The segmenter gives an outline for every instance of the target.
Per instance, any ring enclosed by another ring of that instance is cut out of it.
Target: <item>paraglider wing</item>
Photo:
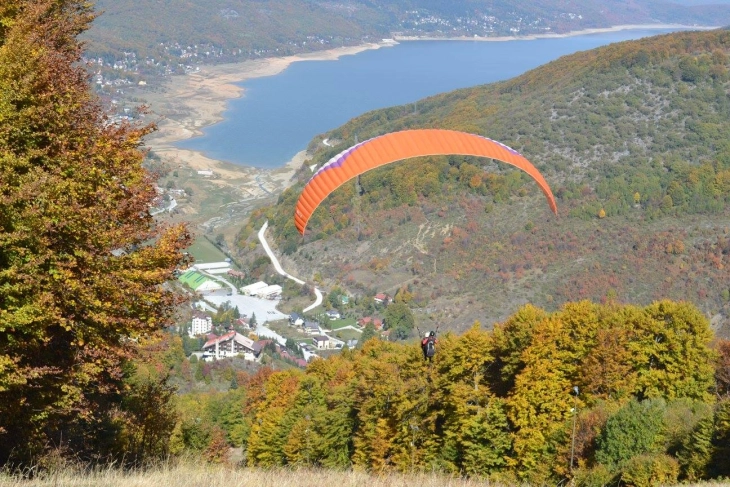
[[[440,155],[460,155],[492,158],[515,166],[530,175],[537,183],[545,195],[551,210],[557,215],[557,207],[551,189],[538,170],[521,154],[505,145],[485,137],[457,131],[437,129],[420,129],[388,133],[365,141],[347,149],[331,159],[316,172],[305,186],[296,205],[295,216],[295,226],[302,235],[311,216],[323,200],[336,189],[349,180],[372,169],[394,162],[414,157]]]

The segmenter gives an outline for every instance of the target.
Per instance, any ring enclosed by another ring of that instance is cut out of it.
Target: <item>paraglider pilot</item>
[[[433,357],[435,354],[435,347],[437,343],[437,340],[435,335],[435,331],[431,331],[426,333],[424,337],[421,341],[421,345],[424,356],[424,360],[429,360],[427,361],[432,362]]]

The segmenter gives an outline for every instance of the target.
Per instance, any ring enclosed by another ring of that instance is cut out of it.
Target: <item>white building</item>
[[[199,293],[204,292],[210,292],[222,289],[222,285],[212,280],[207,280],[194,290]]]
[[[255,295],[260,298],[265,299],[273,299],[281,295],[282,291],[282,287],[279,285],[270,285],[255,291]]]
[[[212,328],[212,318],[208,315],[200,311],[194,311],[192,321],[191,327],[189,332],[189,336],[192,337],[210,332]]]
[[[330,348],[330,340],[328,336],[324,335],[313,336],[313,342],[317,349],[326,349]]]
[[[254,341],[235,331],[231,331],[219,337],[214,337],[208,340],[203,346],[204,355],[210,356],[214,359],[218,359],[242,355],[244,359],[252,361],[256,360],[254,349]]]
[[[241,292],[249,296],[252,296],[256,295],[258,290],[268,287],[268,284],[262,281],[258,281],[258,282],[245,286],[241,288]]]
[[[227,262],[214,262],[212,263],[196,263],[192,268],[196,270],[201,270],[206,271],[212,274],[226,274],[231,268],[231,263]]]
[[[321,333],[318,323],[311,321],[305,321],[303,325],[303,329],[305,333],[312,334]]]

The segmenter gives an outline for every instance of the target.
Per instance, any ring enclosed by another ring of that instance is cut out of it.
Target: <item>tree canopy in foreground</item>
[[[724,455],[723,438],[727,438],[728,397],[720,394],[717,355],[710,344],[713,337],[707,320],[692,304],[663,301],[644,307],[584,302],[569,303],[552,314],[528,304],[492,331],[483,331],[477,324],[461,336],[448,333],[439,339],[439,349],[433,363],[423,361],[418,345],[369,340],[360,350],[312,362],[305,372],[294,370],[270,372],[241,384],[246,393],[241,406],[244,436],[238,440],[246,448],[249,466],[284,466],[353,467],[375,472],[441,471],[515,483],[553,484],[574,477],[580,485],[604,485],[618,482],[629,485],[651,485],[727,475],[730,467]]]
[[[178,299],[164,284],[184,259],[181,249],[189,245],[186,227],[157,225],[148,210],[156,195],[152,176],[143,167],[142,137],[154,127],[110,123],[98,99],[91,93],[86,70],[79,64],[82,47],[76,37],[88,27],[94,16],[87,2],[69,0],[2,1],[0,13],[0,463],[15,458],[21,460],[47,446],[65,446],[90,451],[113,438],[115,428],[112,417],[128,359],[133,355],[135,343],[168,323]]]

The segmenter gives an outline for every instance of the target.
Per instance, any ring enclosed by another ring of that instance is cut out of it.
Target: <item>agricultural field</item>
[[[228,257],[210,241],[206,238],[202,236],[199,236],[188,250],[189,253],[195,258],[195,262],[200,263],[220,262],[225,260]]]

